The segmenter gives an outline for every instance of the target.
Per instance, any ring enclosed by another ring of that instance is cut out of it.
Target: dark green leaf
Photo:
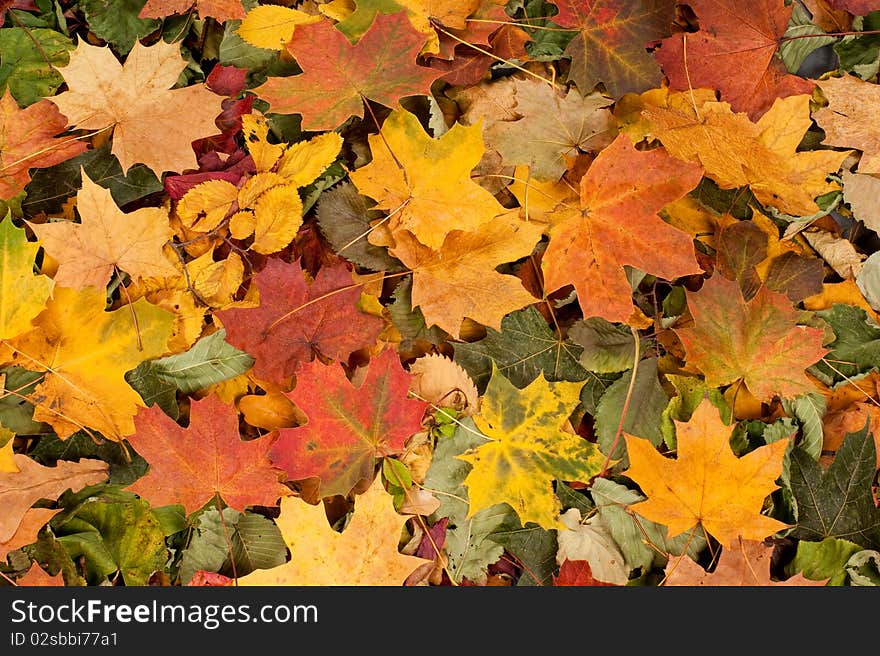
[[[142,19],[137,16],[146,4],[146,0],[79,0],[79,7],[83,11],[93,33],[113,46],[122,55],[126,55],[134,45],[135,41],[152,33],[161,26],[161,21],[157,19]]]
[[[852,305],[842,304],[834,304],[830,309],[817,311],[816,315],[830,325],[834,332],[836,339],[829,345],[830,351],[824,359],[833,363],[820,362],[809,368],[829,385],[868,371],[880,364],[880,327],[870,319],[864,309]]]

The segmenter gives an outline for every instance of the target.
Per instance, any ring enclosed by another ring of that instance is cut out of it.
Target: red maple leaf
[[[285,78],[273,77],[253,91],[270,104],[270,112],[286,114],[298,113],[302,115],[303,129],[313,131],[333,130],[354,115],[363,116],[363,101],[368,98],[389,107],[395,107],[401,98],[414,95],[428,95],[433,81],[439,76],[438,72],[416,64],[416,58],[427,37],[412,27],[404,11],[389,15],[377,15],[370,28],[355,45],[327,21],[298,26],[286,47],[302,70],[302,74]]]
[[[286,471],[291,481],[315,477],[320,478],[320,496],[346,495],[362,481],[372,481],[376,459],[402,452],[407,440],[420,429],[427,402],[407,398],[412,376],[402,367],[397,352],[387,348],[371,362],[364,380],[359,386],[352,385],[340,365],[327,366],[317,362],[307,367],[297,376],[297,384],[293,391],[286,394],[308,417],[308,422],[300,427],[279,429],[279,437],[268,453],[272,462]]]
[[[156,404],[148,409],[140,408],[134,419],[135,432],[126,438],[132,447],[149,463],[148,473],[127,488],[133,492],[149,500],[153,506],[182,504],[188,514],[200,509],[218,493],[229,507],[241,510],[250,505],[274,506],[280,497],[290,493],[290,489],[280,483],[282,472],[270,463],[267,452],[273,436],[246,441],[240,438],[238,414],[233,406],[225,404],[212,394],[200,400],[191,400],[189,427],[183,428],[170,418]]]
[[[553,586],[613,586],[614,584],[601,581],[594,578],[588,561],[582,560],[571,560],[565,559],[560,567],[559,573],[553,576]]]
[[[322,268],[310,285],[299,263],[286,263],[273,257],[253,279],[260,295],[260,306],[255,308],[231,308],[214,312],[226,329],[228,342],[251,355],[255,360],[253,372],[260,379],[281,384],[295,373],[301,363],[313,360],[317,354],[335,360],[345,360],[352,352],[375,343],[384,326],[380,318],[360,312],[356,306],[360,293],[360,287],[352,283],[351,273],[344,263]]]
[[[720,90],[721,99],[729,103],[734,111],[747,113],[754,122],[768,110],[776,98],[812,93],[815,83],[788,73],[776,53],[780,40],[788,25],[793,5],[786,6],[779,0],[755,0],[751,2],[731,2],[727,0],[689,0],[688,4],[696,14],[701,28],[697,33],[678,33],[663,41],[655,56],[669,80],[671,87],[678,90],[705,87]]]

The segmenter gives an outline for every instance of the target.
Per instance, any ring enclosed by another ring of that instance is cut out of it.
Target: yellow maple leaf
[[[480,227],[474,232],[452,231],[445,238],[441,247],[435,251],[422,244],[408,231],[399,231],[395,236],[395,246],[389,251],[413,271],[412,304],[422,309],[427,325],[436,325],[458,339],[464,317],[499,330],[504,316],[539,300],[527,291],[517,277],[499,273],[494,269],[501,264],[514,261],[529,254],[541,237],[543,225],[518,219],[514,210]]]
[[[285,46],[290,40],[297,26],[322,20],[321,15],[311,15],[292,8],[275,5],[264,5],[255,7],[248,12],[236,31],[239,37],[252,46],[272,50],[283,50]]]
[[[143,361],[165,355],[174,315],[141,299],[109,312],[104,311],[106,301],[104,290],[92,287],[79,291],[58,286],[45,310],[33,320],[33,329],[8,342],[13,350],[13,363],[30,370],[46,372],[43,380],[27,398],[35,405],[34,420],[48,422],[62,439],[81,429],[95,429],[108,439],[118,441],[134,431],[133,417],[139,406],[146,406],[140,396],[125,380],[124,375]]]
[[[775,482],[782,472],[783,460],[789,437],[755,449],[741,458],[737,458],[729,446],[730,429],[721,422],[717,409],[707,400],[703,400],[687,423],[676,421],[677,459],[662,456],[648,440],[624,432],[630,464],[624,474],[638,484],[649,499],[629,506],[633,512],[647,519],[667,526],[671,538],[699,525],[726,547],[733,547],[740,538],[759,541],[789,526],[761,513],[764,500],[777,486]]]
[[[479,510],[506,502],[518,515],[522,523],[533,522],[547,529],[565,529],[565,524],[559,519],[561,503],[553,490],[552,481],[587,481],[601,470],[605,458],[592,443],[565,429],[569,416],[578,404],[582,383],[549,382],[541,375],[521,391],[500,374],[493,363],[493,372],[480,406],[480,413],[472,417],[487,442],[457,457],[473,465],[465,480],[470,503],[468,517],[475,515]]]
[[[687,92],[669,94],[663,106],[649,104],[640,112],[649,125],[647,131],[662,142],[668,152],[676,158],[701,164],[706,174],[723,189],[733,189],[748,185],[761,203],[772,206],[787,214],[798,216],[811,215],[819,211],[814,198],[840,188],[836,183],[826,181],[826,175],[837,171],[849,153],[827,150],[797,151],[797,147],[811,123],[808,94],[777,99],[771,108],[754,124],[746,114],[733,113],[728,103],[711,101],[692,102]]]
[[[167,210],[161,208],[145,207],[126,214],[119,209],[108,190],[94,183],[83,169],[81,189],[77,192],[77,207],[81,220],[79,224],[67,221],[41,224],[29,224],[47,252],[59,265],[54,277],[55,282],[61,286],[81,289],[88,286],[105,288],[116,268],[125,272],[134,280],[144,277],[172,275],[177,271],[163,253],[163,247],[174,234],[169,224]]]
[[[471,179],[471,172],[481,159],[484,152],[480,121],[469,127],[458,123],[439,139],[430,137],[413,114],[398,108],[388,116],[382,126],[380,135],[370,135],[369,142],[373,158],[370,163],[350,173],[350,178],[361,193],[377,201],[376,209],[390,212],[387,224],[392,233],[402,229],[409,230],[420,242],[433,249],[439,249],[451,230],[473,231],[506,210],[493,195]]]
[[[68,90],[49,98],[67,118],[70,126],[88,130],[112,130],[112,153],[118,158],[124,173],[135,163],[143,163],[159,176],[166,171],[180,172],[198,167],[192,144],[194,140],[220,133],[214,121],[221,112],[222,97],[212,92],[202,83],[172,90],[186,64],[178,45],[161,40],[148,47],[136,41],[124,64],[120,64],[108,46],[98,47],[81,40],[71,53],[68,65],[57,69],[67,84]]]
[[[53,288],[53,279],[43,275],[34,275],[33,270],[35,258],[39,247],[39,243],[28,243],[24,229],[16,228],[8,214],[0,224],[0,340],[9,339],[32,328],[31,320],[42,311]]]
[[[356,497],[354,511],[350,520],[340,534],[329,525],[323,503],[313,506],[296,497],[281,498],[281,514],[276,520],[291,554],[291,559],[286,564],[270,569],[258,570],[239,579],[239,586],[293,585],[298,586],[402,586],[405,579],[418,567],[431,561],[399,553],[398,546],[406,518],[394,511],[392,498],[382,487],[381,480],[378,476],[365,493]]]

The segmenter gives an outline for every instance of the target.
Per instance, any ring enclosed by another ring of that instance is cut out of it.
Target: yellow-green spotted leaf
[[[27,241],[24,229],[15,227],[8,213],[6,218],[0,224],[0,339],[12,338],[32,328],[31,320],[43,310],[53,287],[53,281],[45,275],[34,275],[33,269],[35,257],[40,243]]]

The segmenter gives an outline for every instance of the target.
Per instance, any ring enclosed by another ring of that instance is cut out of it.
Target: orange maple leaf
[[[777,487],[775,480],[781,475],[784,455],[789,437],[760,447],[740,458],[735,456],[729,445],[730,428],[721,423],[718,412],[708,400],[703,400],[688,422],[675,421],[677,436],[677,459],[662,456],[648,440],[624,433],[631,466],[623,473],[637,483],[649,499],[629,506],[633,512],[647,519],[667,526],[671,538],[699,525],[726,547],[735,545],[738,539],[761,540],[787,527],[783,522],[761,514],[764,499]]]
[[[661,149],[637,151],[627,135],[620,135],[600,153],[581,180],[581,210],[554,225],[550,232],[550,242],[542,261],[546,293],[573,283],[585,317],[600,316],[610,321],[626,321],[633,312],[631,287],[622,266],[629,265],[667,279],[703,272],[696,261],[691,236],[663,221],[656,213],[666,204],[678,199],[697,185],[702,175],[702,167],[676,160]]]

